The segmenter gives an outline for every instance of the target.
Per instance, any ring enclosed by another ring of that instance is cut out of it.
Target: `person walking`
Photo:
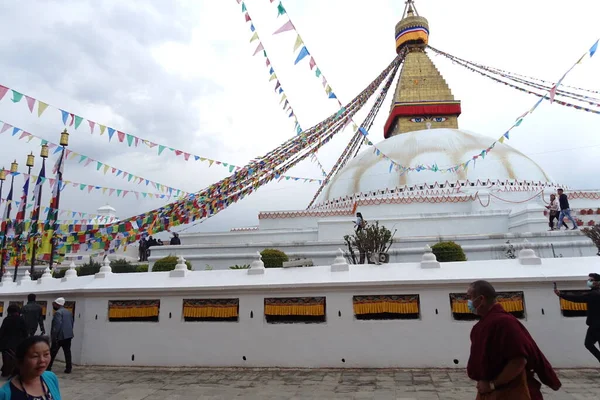
[[[2,360],[3,364],[1,370],[1,376],[6,377],[11,375],[16,365],[15,353],[17,348],[22,341],[28,337],[28,332],[25,322],[21,316],[19,306],[12,304],[7,308],[7,315],[4,319],[0,328],[0,350],[2,353]]]
[[[580,294],[567,294],[555,289],[554,291],[556,295],[565,300],[577,303],[587,303],[587,314],[586,323],[588,327],[584,343],[587,350],[600,362],[600,350],[596,347],[596,343],[600,342],[600,274],[594,273],[590,273],[588,276],[587,285],[590,290],[586,293]]]
[[[493,286],[487,281],[480,280],[472,283],[468,289],[468,309],[482,318],[473,326],[470,336],[471,348],[467,368],[468,377],[477,382],[477,400],[543,400],[540,383],[535,379],[534,374],[546,385],[556,391],[561,387],[561,383],[550,364],[524,326],[513,316],[505,311],[496,301],[497,295]]]
[[[46,370],[51,359],[50,344],[48,338],[44,336],[30,336],[23,341],[17,348],[16,352],[17,374],[0,388],[0,400],[61,400],[58,380],[55,374]]]
[[[356,215],[356,219],[354,223],[356,233],[360,232],[362,230],[366,227],[366,222],[360,212],[359,211]]]
[[[53,363],[60,348],[62,348],[65,356],[66,368],[64,372],[68,374],[72,372],[72,365],[71,342],[74,336],[73,329],[74,321],[72,313],[64,307],[65,299],[61,297],[52,302],[55,313],[52,321],[51,334],[52,343],[51,348],[51,359],[47,369],[51,371]]]
[[[33,336],[36,334],[38,326],[39,326],[42,335],[46,335],[44,324],[44,319],[43,310],[41,306],[36,301],[36,294],[29,294],[27,304],[23,307],[22,312],[23,318],[25,321],[29,335],[29,336]]]
[[[555,230],[554,224],[554,220],[557,219],[557,228],[559,229],[561,224],[568,229],[568,227],[564,221],[565,220],[559,220],[560,208],[559,202],[555,194],[550,194],[550,201],[549,205],[545,206],[549,211],[549,223],[550,231]]]
[[[561,225],[561,221],[564,221],[564,217],[566,217],[572,222],[574,226],[573,226],[572,230],[578,230],[577,223],[571,215],[570,205],[568,200],[568,196],[565,194],[563,189],[558,189],[560,211],[559,213],[557,230],[560,230]],[[567,228],[568,230],[568,225]]]

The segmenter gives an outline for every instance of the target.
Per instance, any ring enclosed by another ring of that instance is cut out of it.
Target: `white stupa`
[[[415,171],[404,173],[371,148],[365,150],[339,171],[323,189],[313,206],[302,210],[259,212],[259,225],[251,228],[238,228],[226,233],[181,234],[182,246],[166,246],[153,250],[151,261],[170,254],[182,255],[198,269],[208,265],[214,268],[222,268],[251,262],[255,253],[266,248],[279,248],[291,256],[311,258],[315,264],[328,262],[344,244],[343,236],[353,233],[354,214],[359,211],[368,222],[378,221],[395,233],[395,243],[389,251],[391,262],[419,261],[424,247],[445,239],[460,242],[470,260],[505,258],[507,242],[517,247],[527,239],[542,257],[595,255],[596,250],[591,241],[577,231],[548,232],[548,218],[544,213],[551,194],[561,187],[566,188],[573,213],[581,226],[600,222],[600,192],[573,191],[553,181],[538,164],[511,146],[499,142],[489,151],[494,138],[459,129],[458,118],[462,112],[460,101],[455,99],[448,85],[425,51],[428,40],[429,28],[427,19],[417,15],[409,2],[405,16],[396,26],[396,51],[407,50],[384,129],[384,140],[376,144],[378,150],[401,166],[436,165],[443,170],[470,160],[468,168],[453,172]]]

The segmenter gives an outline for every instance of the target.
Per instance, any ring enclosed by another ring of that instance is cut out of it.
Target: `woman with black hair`
[[[27,338],[17,347],[16,354],[17,365],[18,371],[13,378],[0,389],[0,400],[61,400],[58,380],[55,374],[46,370],[51,358],[50,351],[50,346],[48,338],[44,336],[32,336]]]
[[[17,305],[11,304],[7,310],[7,317],[4,319],[0,328],[0,350],[2,353],[2,363],[1,376],[4,377],[10,376],[15,366],[15,352],[19,344],[28,336],[28,332],[26,324],[20,313],[20,309]]]
[[[354,223],[355,225],[355,229],[356,233],[360,232],[366,225],[366,222],[360,212],[357,212],[356,217],[356,219]]]

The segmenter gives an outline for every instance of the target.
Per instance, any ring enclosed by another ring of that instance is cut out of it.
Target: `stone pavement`
[[[464,370],[375,370],[369,369],[355,370],[229,369],[166,369],[77,367],[70,376],[58,371],[63,400],[179,400],[274,399],[374,399],[410,400],[443,399],[454,400],[475,399],[474,384],[467,378]],[[559,392],[545,391],[545,399],[560,400],[600,399],[600,370],[560,370],[559,375],[564,386]]]

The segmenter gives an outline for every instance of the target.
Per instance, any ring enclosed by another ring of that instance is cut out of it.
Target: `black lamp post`
[[[32,211],[31,217],[32,223],[29,234],[28,241],[33,233],[30,274],[33,275],[35,268],[36,253],[37,247],[38,225],[41,206],[42,192],[43,186],[41,183],[38,188],[36,183],[36,189],[39,191],[34,195],[36,196],[35,201],[34,207]],[[49,155],[48,145],[44,143],[41,147],[40,157],[42,158],[42,167],[40,171],[40,177],[45,177],[45,162]]]
[[[51,205],[51,211],[53,215],[54,221],[52,229],[51,247],[51,251],[49,263],[49,269],[52,270],[53,266],[54,259],[54,255],[56,251],[56,246],[57,244],[54,236],[58,225],[57,221],[59,215],[58,211],[60,202],[60,185],[63,179],[63,172],[62,172],[65,154],[69,139],[69,135],[66,128],[65,128],[61,135],[59,144],[63,147],[61,155],[58,166],[57,175],[57,179],[56,183],[57,187],[56,194],[55,198]]]

